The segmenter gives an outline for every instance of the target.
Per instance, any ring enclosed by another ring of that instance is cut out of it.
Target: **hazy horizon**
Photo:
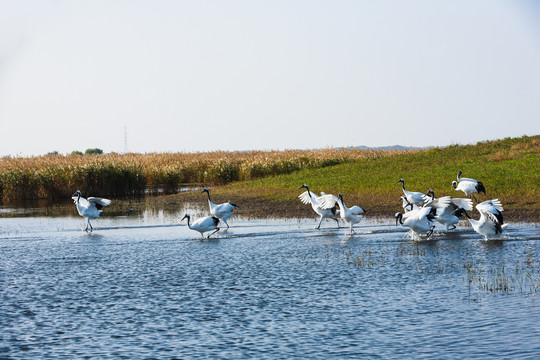
[[[540,2],[532,0],[506,1],[477,0],[448,3],[416,0],[406,2],[374,1],[226,1],[106,1],[82,2],[52,1],[0,2],[0,123],[3,136],[0,155],[42,155],[55,150],[63,154],[94,148],[121,153],[125,151],[124,138],[127,127],[127,151],[139,153],[273,150],[360,146],[379,147],[398,145],[409,147],[444,146],[540,134]]]
[[[316,148],[294,148],[272,149],[241,149],[225,150],[219,149],[203,151],[156,151],[152,152],[148,151],[129,151],[125,153],[121,151],[104,151],[103,154],[140,154],[142,155],[156,153],[190,153],[223,152],[255,152],[259,151],[263,152],[284,151],[315,151],[329,149],[348,149],[353,150],[357,149],[361,150],[366,149],[379,149],[383,150],[398,147],[407,150],[411,149],[416,150],[425,150],[439,147],[440,148],[456,145],[460,146],[473,145],[484,142],[503,140],[504,138],[500,138],[498,139],[489,139],[476,141],[469,143],[454,143],[445,145],[417,146],[407,146],[399,144],[376,146],[357,145],[347,146],[326,147]],[[14,154],[0,155],[0,157],[28,157],[54,155],[58,155],[65,156],[72,155],[72,152],[79,151],[84,154],[87,149],[76,149],[68,152],[61,152],[56,150],[52,150],[42,154]],[[526,136],[537,136],[540,134],[528,135],[525,134],[517,137],[507,137],[510,138],[520,138]],[[88,148],[92,150],[96,148]],[[59,154],[54,154],[56,152]]]

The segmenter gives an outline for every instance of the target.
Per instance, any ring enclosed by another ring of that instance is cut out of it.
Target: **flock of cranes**
[[[502,205],[498,199],[488,200],[480,203],[474,194],[487,194],[483,183],[474,179],[460,177],[463,171],[459,170],[456,181],[451,182],[453,187],[456,191],[463,191],[468,198],[452,198],[448,196],[436,198],[433,189],[424,194],[405,190],[405,183],[403,179],[398,180],[402,183],[403,194],[402,199],[405,212],[395,214],[396,222],[411,229],[415,233],[429,237],[435,228],[434,221],[438,222],[445,226],[446,232],[455,228],[457,223],[465,216],[471,225],[474,231],[484,236],[485,240],[501,234],[506,226],[503,220],[502,212],[504,211]],[[480,219],[474,220],[466,211],[473,211],[473,202],[469,197],[473,197],[477,204],[476,208],[480,214]]]
[[[409,191],[405,189],[405,182],[402,178],[395,183],[402,183],[403,194],[400,200],[403,206],[403,212],[395,213],[396,223],[411,229],[413,233],[426,237],[430,236],[435,228],[434,221],[442,224],[447,232],[455,228],[464,215],[475,231],[484,236],[485,240],[502,233],[505,226],[502,215],[503,209],[502,205],[498,199],[489,200],[479,203],[474,194],[486,193],[484,185],[480,181],[461,177],[463,171],[459,170],[456,181],[452,181],[453,188],[457,191],[463,191],[468,198],[454,198],[447,196],[436,198],[434,191],[430,190],[426,193]],[[357,205],[350,207],[345,205],[342,193],[337,196],[321,192],[320,196],[310,191],[309,186],[305,184],[297,188],[307,190],[298,196],[301,202],[310,206],[320,218],[316,229],[319,229],[324,218],[336,221],[338,228],[340,219],[348,225],[350,236],[354,233],[353,226],[361,221],[366,211]],[[187,213],[182,220],[186,219],[189,229],[199,232],[203,238],[205,233],[212,231],[207,237],[211,236],[220,230],[219,225],[222,220],[229,229],[227,221],[233,214],[238,206],[229,202],[218,204],[213,203],[210,198],[210,191],[206,188],[201,192],[207,194],[210,212],[211,216],[202,217],[191,223],[191,216]],[[79,189],[72,197],[79,214],[86,219],[86,226],[85,231],[94,231],[90,221],[100,216],[102,208],[111,204],[111,200],[97,197],[82,198]],[[475,199],[480,216],[478,220],[473,219],[466,211],[473,211],[473,202],[470,197]]]
[[[395,214],[396,223],[409,228],[417,235],[428,237],[432,234],[435,228],[434,221],[444,225],[446,232],[455,229],[460,220],[465,216],[474,230],[486,239],[501,234],[505,226],[502,215],[503,209],[502,205],[498,199],[489,200],[479,203],[474,194],[486,193],[484,185],[478,180],[461,177],[463,171],[459,170],[456,181],[452,181],[452,185],[455,190],[464,192],[467,198],[454,198],[447,196],[436,198],[434,191],[430,189],[427,193],[406,191],[404,178],[395,183],[401,183],[403,192],[401,199],[404,211]],[[305,188],[307,190],[298,196],[302,203],[311,205],[313,209],[320,217],[317,229],[319,229],[323,220],[328,218],[336,221],[339,228],[339,218],[349,226],[350,234],[354,233],[353,226],[361,221],[365,211],[358,206],[347,207],[344,203],[342,193],[337,196],[323,193],[319,196],[310,191],[308,185],[304,184],[299,189]],[[480,214],[479,220],[473,219],[466,211],[473,211],[473,202],[471,196],[477,203],[476,208]]]

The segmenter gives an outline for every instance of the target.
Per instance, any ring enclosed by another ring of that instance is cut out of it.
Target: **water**
[[[448,235],[436,233],[430,241],[412,241],[405,229],[395,226],[395,219],[365,219],[356,230],[359,234],[349,237],[332,222],[323,222],[323,230],[314,230],[316,219],[230,219],[231,229],[220,231],[215,239],[205,240],[179,222],[184,212],[145,211],[135,216],[104,217],[93,222],[95,233],[82,233],[83,221],[77,216],[0,218],[0,358],[130,358],[286,359],[293,358],[323,359],[334,358],[538,358],[540,354],[540,302],[536,293],[540,286],[540,236],[537,225],[510,223],[504,240],[487,242],[467,227],[461,227]]]

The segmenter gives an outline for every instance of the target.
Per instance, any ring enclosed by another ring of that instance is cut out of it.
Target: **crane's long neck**
[[[457,181],[459,182],[461,178],[462,171],[459,171],[457,177]]]
[[[191,225],[190,224],[190,216],[187,216],[187,222],[188,228],[192,229]]]
[[[402,206],[405,210],[410,204],[411,206],[413,205],[409,203],[406,197],[405,196],[401,197],[403,198],[402,201],[403,202]]]
[[[401,181],[402,185],[402,189],[405,191],[406,190],[405,187],[405,182],[403,181]]]
[[[308,186],[306,186],[307,191],[308,193],[308,197],[309,195],[310,199],[314,199],[313,198],[310,191]]]
[[[349,209],[345,206],[342,196],[339,196],[338,199],[337,204],[339,205],[340,209],[340,214],[342,217],[346,216],[345,212]]]
[[[400,212],[397,218],[397,220],[402,226],[403,224],[403,216]]]
[[[80,192],[77,196],[77,204],[79,204],[81,195]]]
[[[209,206],[212,208],[214,205],[215,204],[211,201],[209,191],[205,191],[207,194]]]
[[[480,222],[469,217],[468,216],[468,220],[473,228],[473,229],[477,230],[480,224]]]
[[[467,218],[473,228],[476,229],[479,225],[479,221],[475,220],[464,210],[463,212],[464,214]]]
[[[406,205],[404,206],[405,210],[407,207],[410,207],[410,211],[412,211],[414,209],[414,205],[406,200]]]

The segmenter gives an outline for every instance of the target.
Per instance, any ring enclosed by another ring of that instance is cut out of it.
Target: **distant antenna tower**
[[[128,143],[127,130],[127,126],[124,126],[124,153],[128,153]]]

